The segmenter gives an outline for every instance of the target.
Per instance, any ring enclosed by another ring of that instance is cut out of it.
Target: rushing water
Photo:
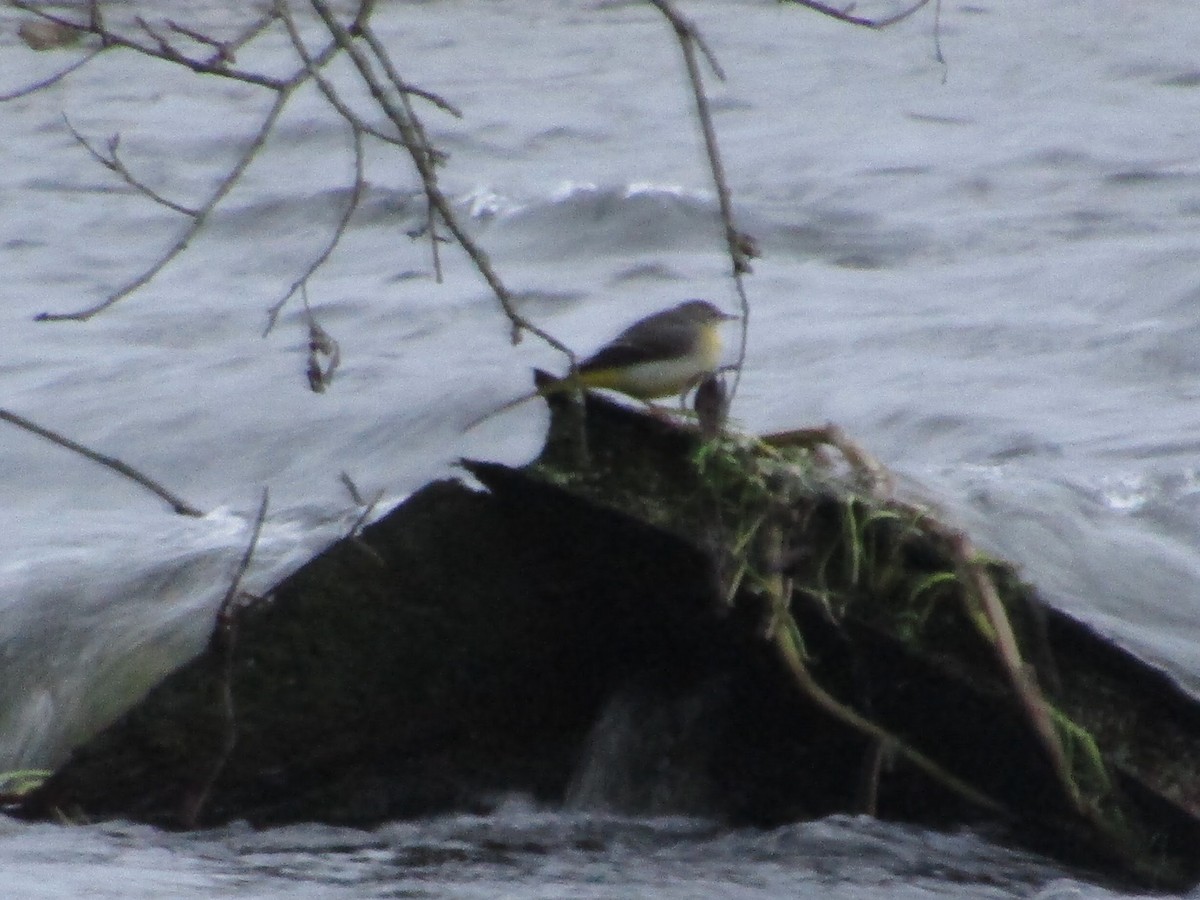
[[[1200,686],[1200,387],[1200,276],[1195,263],[1200,242],[1200,4],[1093,0],[945,3],[937,62],[928,11],[885,33],[856,30],[768,0],[700,0],[687,4],[729,76],[709,85],[740,226],[758,239],[747,364],[734,415],[747,427],[767,430],[835,420],[1025,572],[1051,598],[1194,686]],[[263,587],[340,533],[357,516],[337,473],[393,501],[469,454],[517,462],[537,451],[545,412],[532,403],[463,436],[464,422],[526,388],[530,366],[563,363],[536,340],[512,348],[495,302],[455,248],[444,246],[445,282],[430,278],[429,244],[404,237],[423,217],[410,168],[376,146],[366,156],[367,193],[341,247],[309,286],[309,301],[344,357],[329,393],[314,396],[304,384],[305,318],[294,300],[264,340],[266,311],[320,250],[348,198],[353,168],[346,131],[313,90],[296,96],[263,154],[186,253],[138,292],[88,323],[33,323],[35,313],[86,307],[140,274],[182,231],[180,216],[148,202],[86,157],[62,118],[99,146],[119,132],[121,157],[141,178],[180,202],[199,203],[242,151],[272,99],[266,92],[111,51],[49,90],[0,106],[2,405],[149,472],[209,514],[198,521],[177,516],[127,482],[10,426],[0,432],[0,769],[48,764],[202,643],[265,485],[272,509],[249,586]],[[693,295],[735,305],[678,50],[659,15],[641,2],[381,2],[377,25],[407,79],[452,99],[462,121],[423,107],[433,140],[451,154],[441,179],[531,318],[584,352],[639,315]],[[844,818],[762,833],[729,832],[691,821],[629,820],[532,809],[509,801],[493,816],[387,826],[370,834],[313,827],[171,836],[143,828],[0,825],[0,885],[9,897],[114,896],[746,897],[1103,896],[1104,891],[970,835],[937,835]],[[76,51],[32,53],[16,40],[14,11],[0,12],[0,93],[53,72]],[[228,33],[243,19],[244,3],[140,4],[155,22],[170,13]],[[241,52],[239,65],[284,71],[292,64],[278,35]]]
[[[1035,857],[1003,851],[970,834],[938,834],[862,819],[840,817],[763,832],[732,831],[691,819],[635,819],[538,811],[511,797],[488,816],[454,816],[363,831],[308,825],[258,832],[239,826],[183,837],[143,827],[114,824],[66,831],[58,826],[25,827],[15,834],[0,833],[9,885],[22,897],[71,895],[120,898],[197,897],[388,897],[493,900],[500,898],[644,898],[686,900],[697,897],[738,899],[767,897],[931,900],[944,897],[1035,898],[1050,900],[1120,896],[1071,879]],[[54,892],[40,893],[51,882]]]

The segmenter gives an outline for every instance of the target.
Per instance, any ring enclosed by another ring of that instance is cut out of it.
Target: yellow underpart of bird
[[[645,401],[672,396],[681,396],[720,366],[723,345],[719,326],[723,322],[737,317],[722,312],[707,300],[689,300],[636,321],[580,364],[568,376],[541,384],[537,390],[513,400],[471,422],[468,429],[533,397],[557,394],[577,389],[609,389]]]
[[[640,320],[579,365],[574,376],[580,386],[590,389],[611,389],[641,400],[649,400],[682,394],[720,366],[723,345],[719,324],[729,317],[703,301],[689,302]],[[569,378],[558,383],[564,389],[570,389]]]

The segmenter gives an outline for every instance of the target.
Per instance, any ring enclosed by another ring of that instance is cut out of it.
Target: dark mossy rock
[[[236,617],[236,633],[172,675],[132,711],[79,750],[24,806],[24,814],[132,818],[166,825],[313,820],[359,824],[476,805],[493,792],[520,790],[551,802],[562,801],[597,728],[618,713],[647,735],[637,751],[624,746],[625,784],[602,799],[620,806],[703,813],[739,823],[770,824],[849,810],[934,825],[994,823],[1022,842],[1151,886],[1179,888],[1200,879],[1197,750],[1200,746],[1200,707],[1159,673],[1040,601],[1004,562],[963,558],[962,542],[921,507],[894,501],[829,471],[820,449],[784,449],[741,437],[705,442],[692,430],[592,397],[585,416],[567,397],[559,401],[543,457],[521,471],[483,462],[465,464],[486,491],[448,481],[430,485],[356,537],[332,547]],[[648,802],[654,783],[686,785],[661,804]],[[978,598],[983,580],[1002,604],[988,613]]]

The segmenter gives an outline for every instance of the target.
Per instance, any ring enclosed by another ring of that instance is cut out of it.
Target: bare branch
[[[412,124],[423,145],[423,149],[431,166],[438,164],[422,124],[417,116],[408,95],[414,93],[398,74],[384,46],[368,23],[364,21],[360,27],[360,33],[383,68],[400,99],[408,119]],[[426,208],[426,221],[423,232],[429,234],[431,255],[436,283],[440,284],[444,281],[439,244],[444,240],[438,233],[436,211],[433,203],[428,200]],[[456,108],[444,106],[453,114],[461,118],[461,114]]]
[[[132,175],[116,154],[119,143],[119,135],[114,135],[108,142],[108,156],[101,154],[75,129],[64,113],[63,119],[75,140],[102,166],[118,175],[131,186],[152,200],[172,210],[191,217],[197,216],[198,212],[191,208],[180,205],[162,196]]]
[[[264,488],[249,540],[226,593],[218,609],[210,647],[212,652],[221,654],[220,682],[218,686],[222,717],[223,732],[221,742],[205,776],[185,800],[181,815],[182,825],[187,828],[194,828],[217,780],[232,754],[237,742],[237,722],[233,688],[234,653],[236,647],[238,599],[241,595],[240,585],[254,554],[266,516],[269,500],[268,490]]]
[[[458,221],[450,204],[438,185],[435,171],[427,152],[418,148],[425,146],[419,124],[394,102],[376,75],[368,58],[354,42],[350,33],[338,20],[324,0],[309,1],[339,46],[348,54],[374,98],[400,132],[421,178],[426,195],[454,237],[463,248],[498,300],[511,325],[513,341],[519,340],[522,332],[527,331],[567,356],[573,370],[577,359],[569,347],[522,316],[515,308],[514,296],[496,273],[486,253],[474,241]]]
[[[104,47],[121,47],[158,59],[182,65],[197,73],[214,75],[264,87],[276,91],[282,90],[288,81],[259,73],[230,67],[218,59],[216,62],[194,59],[175,50],[163,38],[159,46],[150,46],[110,30],[105,26],[100,18],[98,5],[94,3],[90,7],[92,11],[88,23],[74,22],[48,12],[30,0],[8,0],[9,5],[48,21],[98,35],[102,40]],[[147,26],[148,32],[154,35],[154,31]]]
[[[351,218],[360,204],[365,183],[362,133],[355,123],[350,121],[354,152],[354,178],[350,197],[339,221],[327,244],[306,269],[304,273],[291,284],[285,295],[268,309],[268,320],[262,336],[267,336],[273,328],[280,312],[289,299],[306,284],[319,267],[326,262],[343,237]]]
[[[5,102],[29,95],[48,88],[84,66],[107,48],[102,46],[91,51],[86,55],[53,75],[27,86],[6,94],[0,94],[0,102]]]
[[[275,21],[276,17],[272,11],[259,19],[231,41],[221,41],[169,19],[165,21],[170,30],[200,44],[213,48],[214,52],[206,62],[211,65],[226,65],[235,61],[235,51],[258,34]]]
[[[8,410],[0,409],[0,418],[41,437],[121,474],[152,492],[168,503],[176,513],[196,517],[203,517],[204,513],[187,503],[155,481],[116,458],[97,452]]]
[[[285,0],[275,0],[275,12],[284,23],[293,45],[309,73],[326,99],[339,115],[363,132],[383,142],[405,149],[412,149],[402,137],[384,133],[368,123],[347,106],[330,82],[323,76],[304,43]],[[433,149],[436,163],[444,162],[445,155]],[[335,42],[322,53],[329,53],[330,49],[341,52]]]
[[[437,94],[410,84],[403,80],[395,69],[385,48],[365,18],[361,23],[357,23],[357,33],[365,40],[380,63],[397,93],[403,97],[410,95],[426,100],[456,118],[464,118],[461,110],[449,101]],[[419,129],[419,123],[414,119],[414,123]],[[412,115],[411,106],[408,111]]]
[[[230,58],[225,43],[178,23],[171,19],[166,19],[166,25],[170,30],[203,45],[212,47],[221,62],[229,62]]]
[[[718,79],[724,81],[726,76],[716,57],[700,33],[689,20],[684,17],[668,2],[659,3],[654,0],[649,0],[670,22],[680,40],[693,42],[701,51]]]
[[[814,0],[783,0],[812,10],[835,19],[855,25],[875,29],[882,29],[897,23],[909,17],[929,3],[931,0],[918,0],[910,7],[890,16],[880,19],[872,19],[853,15],[830,5]]]
[[[427,203],[426,210],[426,229],[430,236],[431,253],[436,283],[441,284],[443,280],[443,272],[439,245],[444,239],[438,234],[435,210],[431,203]]]
[[[74,312],[64,313],[43,312],[34,317],[38,321],[85,321],[120,301],[148,283],[175,258],[186,249],[218,203],[224,198],[237,182],[263,145],[299,82],[293,81],[278,92],[274,103],[257,133],[240,159],[218,185],[205,204],[196,211],[192,221],[174,245],[148,269],[97,304]]]
[[[182,57],[182,55],[159,33],[141,16],[135,16],[135,23],[153,39],[164,57],[172,59]]]
[[[358,36],[363,28],[366,24],[373,13],[375,4],[375,0],[362,0],[358,11],[355,16],[354,20],[349,27],[349,33],[353,36]]]
[[[218,62],[233,63],[236,58],[236,53],[266,30],[277,18],[276,13],[272,10],[267,12],[259,19],[249,25],[237,36],[231,40],[220,44],[220,49],[207,61],[215,66]]]
[[[94,33],[100,34],[105,46],[109,46],[107,40],[104,36],[106,29],[103,22],[103,18],[100,6],[100,0],[88,0],[89,18],[89,30]]]
[[[436,164],[431,146],[422,124],[416,114],[408,95],[405,84],[396,70],[384,46],[368,23],[364,21],[360,27],[360,33],[383,68],[399,97],[406,115],[423,145],[423,150],[431,166]],[[425,232],[429,235],[432,261],[436,283],[441,284],[443,280],[443,272],[439,244],[442,240],[437,229],[437,218],[433,202],[427,198]]]

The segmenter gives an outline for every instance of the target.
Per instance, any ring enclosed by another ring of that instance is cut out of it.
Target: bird
[[[681,396],[719,368],[722,349],[720,324],[739,317],[723,312],[707,300],[691,299],[637,320],[576,366],[572,373],[561,379],[553,379],[472,421],[467,430],[530,399],[580,389],[609,389],[645,402],[675,395]]]

